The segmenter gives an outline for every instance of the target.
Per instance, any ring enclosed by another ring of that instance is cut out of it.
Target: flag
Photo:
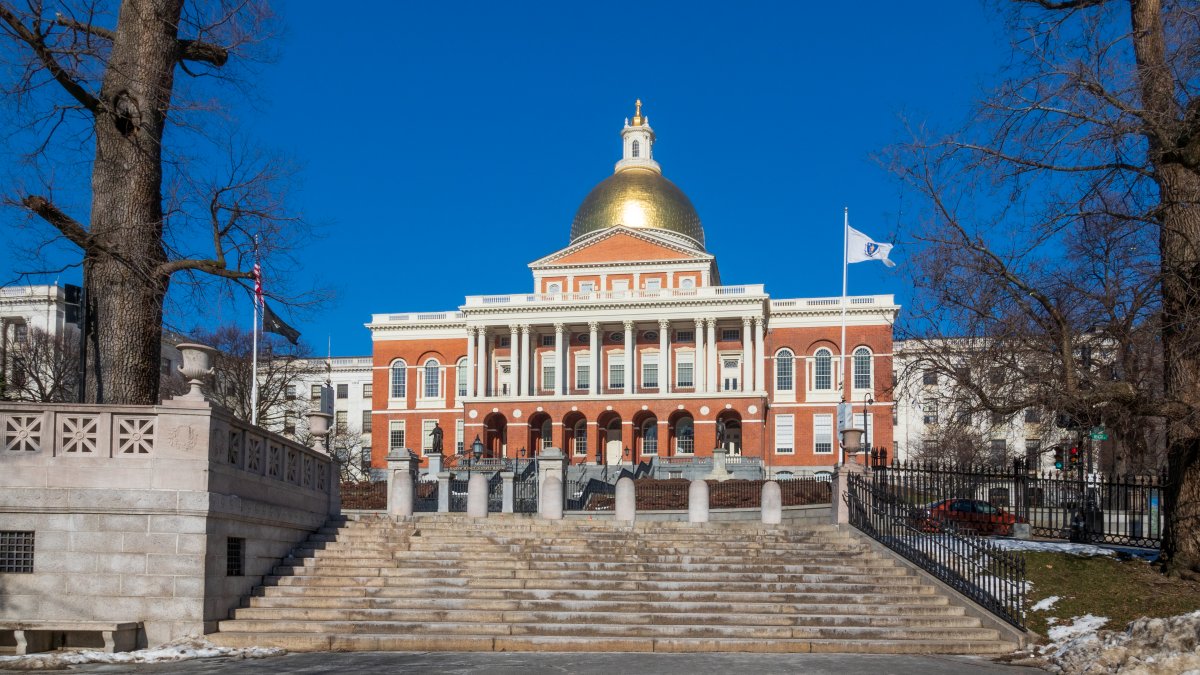
[[[263,304],[263,331],[277,334],[285,337],[288,341],[294,345],[298,344],[298,339],[300,336],[300,332],[283,322],[270,308],[264,301]]]
[[[255,300],[261,307],[264,302],[264,297],[262,283],[262,273],[260,264],[256,261],[253,270]]]
[[[866,235],[852,228],[847,225],[847,263],[854,263],[866,261],[879,261],[890,267],[895,267],[895,263],[887,258],[893,246],[891,243],[880,243],[876,242]]]

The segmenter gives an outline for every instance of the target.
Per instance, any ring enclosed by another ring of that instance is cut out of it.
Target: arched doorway
[[[694,419],[688,411],[678,411],[672,415],[669,421],[670,445],[669,452],[671,456],[679,455],[692,456],[695,450],[695,436]]]
[[[623,454],[622,421],[620,415],[615,412],[609,411],[602,414],[598,419],[598,426],[600,430],[600,446],[597,450],[597,463],[611,465],[621,464]]]
[[[652,457],[658,455],[659,442],[658,435],[658,419],[652,412],[642,411],[634,416],[633,421],[634,441],[632,462],[636,463],[647,457]]]
[[[563,419],[563,427],[562,446],[563,452],[567,454],[571,463],[586,461],[588,448],[587,429],[587,422],[585,417],[581,412],[573,411],[566,414]]]
[[[554,440],[552,434],[553,425],[550,415],[544,412],[537,412],[530,416],[528,424],[528,456],[533,457],[539,455],[544,450],[554,445]]]
[[[505,416],[499,413],[490,413],[484,420],[484,457],[491,458],[500,458],[505,456],[507,445],[507,422]]]
[[[732,410],[724,410],[718,417],[718,430],[723,423],[724,427],[724,439],[723,446],[729,455],[734,456],[741,455],[742,451],[742,427],[740,414],[736,411]]]

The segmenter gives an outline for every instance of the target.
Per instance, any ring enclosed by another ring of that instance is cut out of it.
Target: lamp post
[[[865,398],[864,403],[864,407],[863,430],[864,434],[863,445],[868,453],[869,453],[872,448],[869,433],[870,427],[868,423],[868,415],[870,407],[875,403],[872,395],[868,393]]]
[[[475,462],[479,461],[484,451],[484,446],[478,435],[477,435],[472,444],[472,454]]]

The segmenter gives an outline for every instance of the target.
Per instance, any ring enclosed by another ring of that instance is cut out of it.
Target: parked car
[[[929,504],[919,516],[916,525],[918,529],[928,532],[954,532],[958,531],[985,534],[1010,535],[1013,523],[1022,522],[1017,517],[986,501],[969,499],[946,499]]]

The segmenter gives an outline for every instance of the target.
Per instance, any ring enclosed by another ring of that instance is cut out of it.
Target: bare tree
[[[8,376],[5,384],[4,397],[11,399],[44,402],[64,402],[77,400],[79,361],[79,334],[74,327],[68,325],[61,333],[52,334],[36,326],[29,328],[23,339],[10,345],[7,351],[8,363]]]
[[[342,482],[362,482],[370,479],[370,461],[368,457],[365,463],[362,456],[363,444],[363,434],[357,426],[352,424],[337,425],[330,432],[327,446],[330,451],[330,455],[338,461],[339,469]]]
[[[1200,208],[1200,10],[1192,0],[1015,0],[1008,4],[1015,56],[1001,85],[974,113],[968,127],[948,138],[930,140],[923,131],[899,154],[900,175],[924,196],[916,279],[924,298],[909,331],[922,336],[964,335],[977,341],[985,353],[977,368],[956,370],[951,357],[940,361],[982,409],[1013,412],[1034,402],[1069,415],[1081,424],[1115,426],[1128,444],[1147,443],[1146,427],[1158,423],[1165,427],[1168,465],[1167,520],[1161,559],[1168,573],[1200,577]]]
[[[24,124],[20,138],[29,140],[28,169],[8,201],[48,227],[51,235],[34,247],[39,251],[54,240],[68,242],[82,253],[88,324],[86,391],[88,401],[145,404],[157,402],[159,349],[164,303],[173,280],[184,279],[210,291],[207,278],[240,285],[250,278],[256,237],[264,249],[285,251],[297,240],[297,220],[282,210],[288,168],[274,159],[248,149],[203,120],[225,118],[212,112],[238,59],[268,33],[272,15],[260,0],[124,0],[26,0],[22,6],[11,0],[0,0],[0,57],[11,64],[16,78],[4,86],[8,101]],[[56,179],[80,164],[90,167],[84,181],[91,201],[86,216],[56,201],[53,194],[72,191]],[[191,161],[211,138],[225,138],[207,153],[220,153],[227,161],[206,165]],[[287,265],[283,255],[264,257],[270,263]]]

